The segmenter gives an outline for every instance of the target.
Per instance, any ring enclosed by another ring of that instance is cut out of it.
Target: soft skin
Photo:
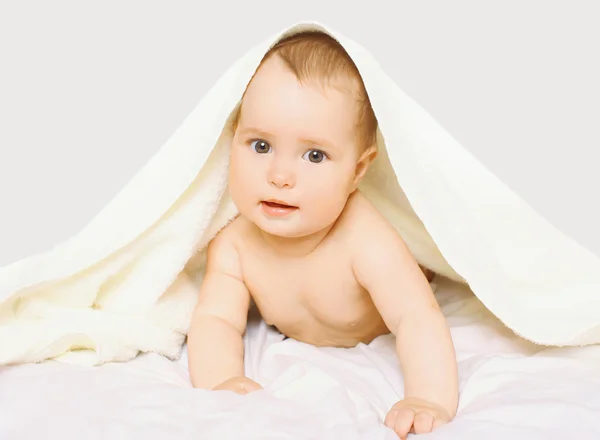
[[[240,215],[217,234],[208,246],[206,271],[188,336],[189,367],[193,385],[198,388],[233,391],[242,394],[261,389],[260,385],[244,375],[243,340],[251,298],[255,302],[264,320],[292,339],[320,346],[351,347],[361,342],[367,344],[380,335],[393,333],[405,383],[404,398],[391,407],[384,423],[404,439],[409,432],[427,433],[455,417],[458,400],[458,384],[455,354],[450,333],[426,276],[397,232],[357,188],[377,152],[375,145],[359,145],[356,133],[356,104],[351,95],[342,89],[301,84],[275,55],[261,66],[247,89],[230,153],[229,191]]]

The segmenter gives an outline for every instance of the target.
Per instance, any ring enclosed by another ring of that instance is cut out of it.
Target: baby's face
[[[326,227],[336,220],[344,207],[348,196],[355,189],[354,180],[359,151],[356,127],[356,103],[350,95],[329,87],[325,90],[311,84],[300,85],[295,77],[275,55],[264,63],[254,77],[246,92],[241,115],[231,148],[229,179],[230,194],[240,213],[267,233],[284,237],[297,237],[309,235]],[[292,207],[281,207],[269,201],[286,204]]]

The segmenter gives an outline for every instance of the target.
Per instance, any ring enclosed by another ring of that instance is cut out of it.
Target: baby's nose
[[[268,179],[270,184],[280,188],[285,187],[293,187],[295,184],[295,173],[291,165],[280,163],[274,163],[269,172]]]

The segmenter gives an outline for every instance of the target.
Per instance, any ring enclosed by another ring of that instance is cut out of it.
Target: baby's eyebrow
[[[324,139],[318,139],[320,138],[311,139],[303,138],[299,140],[301,141],[301,142],[310,144],[319,147],[334,149],[336,148],[336,145],[333,143]]]
[[[247,134],[252,133],[265,137],[272,137],[272,134],[269,133],[253,127],[246,127],[241,130],[240,129],[241,134]]]
[[[298,141],[320,147],[329,148],[336,148],[335,144],[325,139],[315,138],[302,138]],[[240,130],[240,134],[248,134],[252,133],[266,138],[272,138],[273,136],[272,134],[259,129],[254,127],[246,127]]]

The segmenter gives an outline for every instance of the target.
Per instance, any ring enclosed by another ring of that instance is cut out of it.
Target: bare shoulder
[[[356,191],[348,201],[347,226],[348,242],[354,267],[355,266],[367,267],[383,260],[389,265],[396,267],[402,265],[419,266],[402,237],[387,219],[363,194]]]
[[[402,238],[391,224],[367,198],[366,196],[357,190],[351,196],[348,200],[345,215],[345,222],[347,226],[350,242],[357,246],[361,247],[361,251],[365,251],[364,245],[368,243],[370,249],[374,245],[397,245],[403,242]]]
[[[212,271],[221,272],[242,280],[242,272],[238,244],[243,234],[244,222],[242,218],[238,216],[219,231],[208,244],[207,249],[207,264],[206,271]]]
[[[425,276],[428,282],[432,280],[435,274],[432,270],[420,265],[416,260],[402,237],[392,225],[366,197],[361,192],[353,198],[349,216],[351,227],[353,230],[351,235],[354,240],[352,243],[353,249],[362,254],[366,254],[376,259],[381,258],[382,251],[387,255],[393,255],[400,256],[404,262],[417,264]]]

